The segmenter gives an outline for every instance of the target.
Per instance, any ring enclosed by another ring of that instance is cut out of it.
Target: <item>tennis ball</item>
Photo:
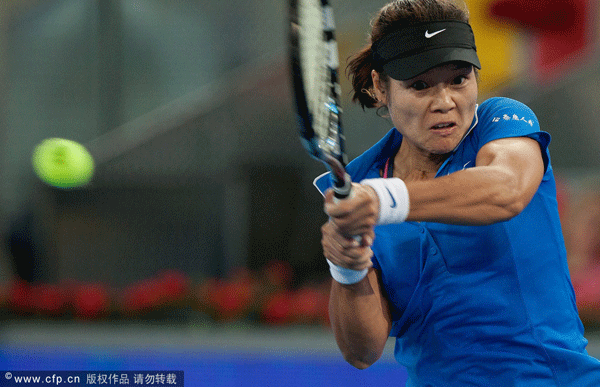
[[[32,158],[33,167],[35,172],[40,179],[51,186],[62,188],[69,188],[78,187],[86,184],[91,180],[94,170],[94,162],[93,158],[84,146],[74,141],[58,138],[50,138],[41,142],[34,150]]]

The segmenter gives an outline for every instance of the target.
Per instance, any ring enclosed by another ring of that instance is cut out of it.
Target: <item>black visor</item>
[[[391,77],[398,80],[407,80],[427,71],[432,68],[448,62],[459,61],[467,62],[481,70],[481,65],[477,55],[473,31],[468,23],[452,20],[447,20],[411,25],[389,34],[372,44],[373,56],[376,71],[383,71]]]

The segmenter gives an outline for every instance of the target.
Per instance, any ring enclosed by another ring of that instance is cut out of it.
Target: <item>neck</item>
[[[428,153],[418,150],[411,150],[404,141],[394,159],[394,176],[402,179],[406,181],[430,179],[434,178],[438,170],[443,163],[449,156],[451,154],[434,154]]]

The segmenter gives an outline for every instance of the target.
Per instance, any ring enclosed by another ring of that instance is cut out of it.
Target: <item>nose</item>
[[[452,92],[447,85],[437,85],[434,92],[431,108],[434,111],[441,112],[445,113],[453,109],[456,105],[453,98]]]

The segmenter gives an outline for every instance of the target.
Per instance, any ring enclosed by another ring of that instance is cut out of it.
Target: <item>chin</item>
[[[434,155],[445,155],[452,152],[456,147],[459,143],[460,142],[453,142],[449,144],[445,144],[434,148],[434,149],[430,150],[430,153]]]

